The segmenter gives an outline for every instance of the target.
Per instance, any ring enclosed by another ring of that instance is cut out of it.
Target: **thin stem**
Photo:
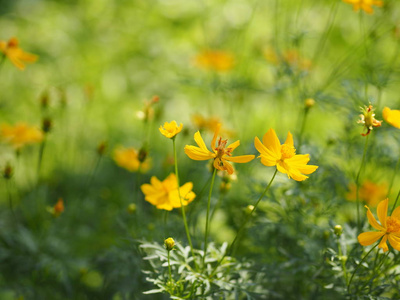
[[[170,250],[167,250],[168,254],[168,263],[169,277],[169,281],[172,282],[172,275],[170,261]]]
[[[300,129],[298,144],[297,148],[300,153],[300,149],[302,144],[303,131],[304,132],[306,121],[308,115],[309,109],[309,107],[306,107],[304,110],[304,112]]]
[[[1,69],[6,57],[6,56],[7,55],[3,54],[0,60],[0,69]]]
[[[210,276],[211,277],[216,271],[218,267],[222,262],[225,257],[229,254],[230,255],[235,244],[244,228],[260,202],[266,194],[270,188],[271,185],[276,175],[278,170],[276,169],[268,185],[262,194],[256,202],[253,209],[250,213],[248,213],[246,218],[240,227],[233,241],[228,249],[223,256],[218,262],[216,266]]]
[[[397,202],[400,196],[400,189],[399,191],[396,198],[395,202],[392,208],[391,213],[392,214],[397,204]]]
[[[400,166],[400,156],[399,159],[396,164],[392,177],[389,187],[387,195],[387,197],[389,197],[393,186],[396,175],[398,172],[398,170]]]
[[[45,136],[40,146],[38,162],[37,167],[37,179],[39,182],[41,166],[43,158],[44,151],[46,144],[46,138]]]
[[[381,275],[385,270],[378,272],[378,271],[382,266],[385,260],[388,256],[390,253],[390,251],[389,250],[385,256],[384,254],[384,256],[379,264],[375,270],[376,265],[374,268],[374,270],[373,274],[370,279],[368,279],[364,285],[363,285],[361,289],[363,289],[370,283],[372,285],[371,279],[373,282],[373,280]],[[376,252],[379,253],[379,251]]]
[[[214,168],[209,193],[207,205],[206,222],[205,229],[204,248],[203,260],[202,263],[204,269],[205,267],[205,259],[207,251],[208,242],[209,226],[209,219],[210,207],[212,192],[214,184],[216,174],[217,170],[218,169]]]
[[[360,219],[360,206],[359,191],[360,185],[359,180],[361,172],[363,168],[367,150],[367,147],[369,135],[367,135],[364,148],[361,164],[359,170],[357,174],[356,181],[356,196],[357,214],[357,227],[359,232],[361,228],[359,227],[361,226]]]
[[[178,194],[180,201],[182,215],[185,229],[187,237],[190,247],[193,258],[193,261],[196,266],[195,256],[189,230],[187,223],[185,211],[180,192],[180,183],[178,171],[177,160],[177,154],[176,149],[175,138],[176,137],[172,138],[173,144],[174,159],[175,169],[175,173],[177,180],[178,190]]]
[[[348,293],[350,294],[350,286],[352,282],[354,276],[358,269],[362,264],[366,258],[378,245],[378,243],[373,247],[372,247],[368,253],[363,257],[361,261],[357,266],[353,272],[349,282],[347,286]]]
[[[340,260],[342,264],[342,268],[344,276],[346,286],[348,283],[348,279],[346,266],[346,262],[343,258],[342,249],[340,241],[340,237],[338,237],[337,240],[338,248],[339,260]]]
[[[9,200],[9,204],[10,210],[15,220],[16,222],[17,220],[13,207],[12,198],[12,197],[10,189],[10,179],[6,179],[6,188]]]

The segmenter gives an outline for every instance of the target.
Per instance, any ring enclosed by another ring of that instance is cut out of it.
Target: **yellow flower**
[[[24,70],[25,68],[24,62],[29,63],[35,62],[38,58],[38,56],[36,55],[25,52],[20,48],[18,47],[19,41],[14,37],[7,42],[5,41],[0,41],[0,52],[9,59],[15,66],[21,70]]]
[[[221,136],[216,147],[216,143],[220,128],[220,123],[217,127],[212,140],[211,145],[212,152],[208,150],[203,140],[199,131],[195,132],[194,138],[196,142],[199,147],[188,145],[185,146],[185,152],[191,159],[196,160],[205,160],[214,159],[213,165],[216,169],[221,170],[226,170],[229,174],[233,174],[234,170],[232,165],[228,162],[246,163],[254,159],[255,155],[247,155],[232,157],[232,153],[240,144],[239,140],[227,146],[227,140],[222,140]]]
[[[170,123],[166,122],[165,122],[163,126],[160,126],[159,130],[161,133],[163,135],[168,138],[174,138],[182,129],[184,124],[180,123],[179,128],[176,122],[177,121],[171,121]]]
[[[283,54],[279,55],[270,47],[270,48],[265,49],[263,53],[266,60],[271,63],[275,65],[281,64],[285,64],[286,65],[294,70],[307,71],[311,69],[312,65],[311,61],[305,58],[301,57],[297,50],[291,49],[293,50],[286,50]]]
[[[141,172],[145,172],[149,170],[150,168],[150,162],[148,158],[146,158],[142,160],[140,157],[140,152],[139,152],[134,148],[128,148],[120,147],[114,150],[114,155],[113,157],[118,166],[122,167],[131,172],[139,171]]]
[[[383,110],[383,117],[386,122],[395,127],[400,129],[400,110],[391,110],[390,108],[386,107]]]
[[[158,180],[155,176],[151,177],[150,184],[144,184],[140,187],[145,196],[145,200],[156,206],[157,209],[162,209],[170,211],[174,208],[178,208],[181,207],[181,202],[179,198],[178,187],[178,183],[175,174],[172,173],[163,181]],[[193,201],[196,195],[192,190],[193,186],[192,182],[188,182],[179,188],[183,206],[187,206],[191,201]]]
[[[373,13],[373,9],[372,6],[374,5],[380,7],[384,6],[383,5],[383,1],[379,0],[344,0],[342,1],[353,5],[353,10],[357,12],[358,11],[361,9],[365,11],[366,13],[371,14]]]
[[[381,237],[382,239],[377,247],[380,248],[385,252],[389,250],[386,242],[388,240],[392,247],[400,252],[400,207],[397,207],[393,212],[391,216],[387,216],[387,213],[389,200],[385,199],[378,204],[377,209],[378,218],[381,224],[379,224],[367,206],[365,206],[367,209],[367,214],[368,220],[371,226],[380,231],[377,232],[366,232],[362,233],[358,236],[358,240],[361,245],[368,246],[378,241]]]
[[[64,202],[62,198],[59,198],[56,204],[52,207],[47,207],[47,211],[53,215],[53,216],[57,217],[63,212],[64,212],[65,207],[64,206]]]
[[[19,123],[14,126],[11,126],[4,123],[1,127],[0,134],[1,138],[10,144],[16,149],[19,149],[25,145],[34,143],[38,143],[42,141],[44,137],[43,132],[39,129],[35,127],[31,127],[24,123]]]
[[[374,207],[379,203],[380,199],[384,198],[386,196],[387,190],[387,186],[385,183],[379,184],[377,184],[368,180],[367,180],[365,181],[364,181],[359,190],[359,199],[364,202],[368,205]],[[350,190],[348,194],[347,195],[347,199],[353,201],[357,200],[356,199],[356,186],[357,185],[353,184],[349,186]]]
[[[363,124],[365,129],[367,129],[367,132],[360,135],[365,136],[366,136],[370,134],[374,127],[380,127],[381,125],[381,121],[379,121],[374,118],[375,117],[374,110],[375,110],[372,105],[367,106],[363,107],[365,108],[361,108],[362,113],[360,116],[361,119],[357,122],[360,124]]]
[[[211,50],[205,50],[196,56],[195,61],[196,65],[205,69],[209,70],[222,72],[224,71],[228,71],[232,69],[234,64],[234,58],[232,54],[228,52],[223,51]]]
[[[255,147],[260,153],[261,163],[267,166],[277,166],[278,171],[288,175],[289,178],[292,178],[297,181],[303,181],[309,177],[303,174],[312,174],[319,166],[307,165],[310,159],[308,154],[304,155],[296,155],[296,150],[293,143],[293,138],[290,132],[289,132],[285,143],[281,145],[279,140],[274,130],[273,129],[269,129],[263,138],[263,142],[262,144],[258,137],[255,137]]]

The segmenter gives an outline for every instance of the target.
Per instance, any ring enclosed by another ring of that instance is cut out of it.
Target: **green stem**
[[[398,172],[398,170],[400,166],[400,156],[399,159],[396,164],[392,177],[389,187],[387,195],[387,197],[389,197],[393,186],[396,175]]]
[[[373,274],[366,282],[362,287],[361,290],[365,288],[369,283],[372,285],[371,279],[373,282],[373,280],[381,275],[385,270],[384,270],[380,272],[379,271],[381,268],[385,260],[388,256],[390,253],[390,251],[388,251],[386,255],[385,254],[381,261],[377,267],[376,269],[374,266]],[[379,253],[379,251],[376,252]]]
[[[359,191],[360,185],[359,180],[361,172],[363,168],[367,150],[367,147],[369,135],[367,135],[364,148],[361,164],[359,170],[357,174],[356,181],[356,196],[357,214],[357,226],[359,232],[361,228],[360,217],[360,206]]]
[[[17,220],[13,207],[12,198],[12,197],[10,189],[10,179],[6,179],[6,188],[9,200],[9,204],[10,210],[15,220],[16,222]]]
[[[209,224],[209,219],[210,207],[212,192],[214,184],[216,174],[217,170],[218,169],[214,168],[209,193],[207,205],[206,222],[205,229],[204,248],[203,260],[202,263],[204,269],[205,267],[205,259],[207,251],[208,244]]]
[[[308,116],[309,108],[306,107],[304,110],[304,112],[300,129],[298,144],[297,149],[299,153],[300,151],[300,149],[302,144],[302,140],[303,134],[305,127],[307,116]]]
[[[170,250],[167,250],[168,254],[168,263],[169,277],[169,281],[172,282],[172,275],[170,261]]]
[[[368,253],[363,257],[361,261],[357,266],[353,272],[349,282],[347,286],[348,293],[350,294],[350,286],[352,282],[354,276],[358,269],[362,264],[366,258],[378,245],[378,243],[373,247],[372,247]]]
[[[240,227],[233,241],[228,249],[223,256],[218,262],[210,276],[211,277],[216,271],[218,267],[222,262],[225,257],[229,254],[230,255],[234,246],[238,239],[241,233],[245,227],[247,223],[256,209],[258,205],[270,188],[271,185],[276,175],[278,170],[276,169],[268,185],[262,194],[256,202],[252,211],[248,214],[246,218]]]
[[[7,55],[3,54],[0,60],[0,70],[5,60],[6,56]]]
[[[396,198],[395,202],[392,208],[391,213],[392,214],[397,204],[397,202],[400,196],[400,189],[399,191]]]
[[[43,158],[44,151],[46,144],[46,138],[45,136],[40,146],[38,162],[37,169],[37,179],[39,182],[41,166]]]
[[[342,264],[342,268],[345,281],[346,287],[348,283],[347,269],[346,268],[346,262],[343,258],[342,249],[340,241],[340,237],[338,237],[337,240],[338,248],[339,260],[340,260]]]
[[[196,264],[195,257],[192,243],[190,235],[189,230],[187,223],[185,211],[180,192],[180,183],[178,171],[177,160],[177,154],[176,149],[175,138],[176,137],[172,138],[173,144],[174,159],[175,169],[175,173],[177,180],[178,190],[178,194],[180,201],[182,215],[185,229],[187,237],[190,247],[193,258],[193,261],[196,266]]]

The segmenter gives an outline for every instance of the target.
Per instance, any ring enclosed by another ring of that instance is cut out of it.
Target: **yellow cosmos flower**
[[[377,232],[366,232],[362,233],[358,236],[358,240],[361,245],[368,246],[378,241],[381,237],[382,239],[377,247],[380,248],[385,252],[389,250],[386,242],[388,240],[392,247],[400,252],[400,207],[397,207],[393,212],[391,216],[387,216],[387,213],[389,200],[385,199],[378,204],[377,209],[378,218],[381,224],[379,224],[367,206],[365,206],[367,209],[367,214],[368,220],[371,226],[380,231]]]
[[[353,5],[353,10],[357,12],[358,11],[361,9],[365,11],[366,13],[371,14],[373,13],[373,9],[372,6],[382,7],[383,5],[383,1],[379,0],[343,0],[343,2],[348,3]]]
[[[160,126],[159,130],[161,133],[163,135],[168,138],[174,138],[182,129],[184,124],[180,123],[179,128],[176,122],[177,121],[171,121],[170,123],[166,122],[165,122],[163,126]]]
[[[44,137],[43,132],[39,129],[35,127],[32,127],[24,123],[19,123],[14,126],[9,125],[5,124],[1,125],[0,132],[0,136],[3,140],[12,145],[15,149],[19,149],[25,145],[29,144],[38,143],[42,141]]]
[[[371,181],[367,180],[364,181],[359,190],[359,199],[364,202],[368,205],[374,207],[381,201],[381,199],[385,197],[387,193],[387,184],[383,183],[381,184],[377,184]],[[346,197],[351,201],[356,201],[356,185],[352,184],[349,188],[350,190]]]
[[[279,140],[274,130],[273,129],[269,129],[263,138],[262,144],[258,137],[255,137],[255,147],[260,153],[261,163],[267,166],[277,166],[278,171],[288,175],[289,178],[292,178],[297,181],[303,181],[309,177],[303,174],[312,174],[319,166],[307,165],[310,159],[308,154],[304,155],[296,155],[296,150],[293,143],[293,138],[290,132],[289,132],[285,143],[281,145]]]
[[[135,172],[139,170],[141,172],[145,172],[149,170],[151,166],[150,164],[150,160],[144,156],[144,159],[140,153],[134,148],[128,148],[120,147],[116,149],[115,148],[113,158],[117,164],[119,166],[131,172]]]
[[[383,117],[386,122],[395,127],[400,129],[400,110],[391,110],[390,108],[386,107],[383,110]]]
[[[62,198],[59,198],[56,204],[52,207],[47,207],[47,211],[53,215],[54,217],[58,217],[61,213],[63,213],[65,208],[64,206],[64,202]]]
[[[223,51],[211,50],[205,50],[196,56],[195,60],[195,64],[200,67],[209,70],[220,72],[228,71],[232,69],[234,64],[234,57],[231,53]]]
[[[208,150],[203,140],[199,131],[195,132],[194,138],[198,146],[199,147],[188,145],[186,145],[184,149],[185,153],[193,160],[205,160],[214,159],[213,165],[215,169],[222,170],[226,170],[229,174],[233,174],[234,170],[232,165],[228,162],[246,163],[254,159],[255,155],[247,155],[232,157],[232,153],[240,144],[239,140],[227,146],[227,140],[223,140],[220,136],[217,146],[216,144],[220,129],[221,125],[219,124],[215,132],[212,140],[211,145],[212,152]]]
[[[196,195],[192,190],[193,186],[192,182],[188,182],[181,186],[178,193],[178,183],[175,174],[172,173],[163,181],[158,180],[155,176],[151,177],[150,184],[144,184],[140,187],[145,196],[145,200],[156,206],[157,209],[162,209],[170,211],[174,208],[178,208],[181,207],[181,202],[179,198],[179,192],[180,192],[182,203],[184,207],[194,200]]]
[[[362,113],[360,116],[361,119],[357,122],[363,125],[366,130],[367,128],[367,132],[360,135],[365,136],[366,136],[370,134],[374,127],[380,127],[382,122],[377,120],[376,121],[374,112],[375,110],[372,105],[367,106],[363,107],[365,108],[361,108]]]
[[[18,40],[14,37],[7,42],[5,41],[0,41],[0,52],[10,60],[15,66],[21,70],[25,70],[25,66],[24,63],[31,63],[35,62],[38,58],[38,56],[36,55],[25,52],[18,46],[19,44]]]

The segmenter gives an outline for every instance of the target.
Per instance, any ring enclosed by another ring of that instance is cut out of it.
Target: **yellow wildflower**
[[[62,198],[59,198],[56,204],[52,207],[47,207],[47,211],[53,215],[53,216],[57,217],[63,212],[64,212],[65,207],[64,206],[64,202]]]
[[[44,137],[43,132],[39,129],[35,127],[31,127],[24,123],[19,123],[13,126],[6,124],[1,125],[0,132],[0,137],[7,142],[12,145],[15,149],[19,149],[25,145],[29,144],[38,143],[42,141]]]
[[[380,127],[382,122],[377,120],[373,117],[375,117],[374,110],[375,110],[372,105],[367,106],[369,107],[365,106],[365,107],[361,109],[362,113],[360,116],[361,119],[357,122],[360,124],[363,124],[365,129],[367,129],[367,132],[360,135],[365,136],[366,136],[370,134],[374,127]]]
[[[255,155],[247,155],[232,157],[232,153],[240,144],[239,140],[227,146],[227,140],[224,140],[220,137],[218,141],[218,145],[216,147],[216,143],[220,128],[220,123],[215,132],[212,140],[211,145],[212,152],[208,150],[203,140],[199,131],[195,132],[194,138],[196,142],[199,147],[188,145],[185,146],[185,152],[191,159],[196,160],[203,160],[214,159],[213,165],[216,169],[221,170],[226,170],[229,174],[233,174],[234,170],[232,165],[228,162],[246,163],[254,159]]]
[[[395,127],[400,129],[400,110],[391,110],[390,108],[386,107],[383,110],[383,117],[386,122]]]
[[[205,50],[196,56],[195,61],[196,65],[200,67],[205,69],[219,72],[228,71],[232,69],[234,64],[234,57],[231,53],[223,51],[213,50]]]
[[[156,206],[157,209],[162,209],[170,211],[174,208],[178,208],[181,207],[181,202],[179,198],[178,185],[176,175],[172,173],[163,181],[158,180],[155,176],[151,177],[150,184],[144,184],[140,187],[145,196],[145,200]],[[191,201],[193,201],[196,195],[192,190],[193,186],[192,182],[188,182],[179,188],[182,202],[184,206],[188,205]]]
[[[357,12],[358,11],[361,9],[365,11],[366,13],[371,14],[373,13],[373,7],[372,9],[373,4],[375,6],[382,7],[383,5],[383,1],[379,0],[344,0],[342,1],[353,5],[353,10]]]
[[[160,126],[159,130],[161,133],[163,135],[168,138],[174,138],[182,129],[184,124],[180,123],[179,128],[175,120],[168,123],[169,122],[165,122],[163,126]]]
[[[281,64],[285,64],[289,67],[295,70],[307,71],[311,69],[312,65],[310,60],[302,57],[296,49],[287,50],[282,54],[278,55],[272,48],[266,48],[263,53],[266,60],[271,63],[275,65]]]
[[[255,137],[255,147],[260,153],[261,163],[267,166],[277,166],[278,171],[288,175],[289,178],[292,178],[297,181],[303,181],[309,177],[303,174],[312,174],[319,166],[307,165],[310,159],[308,154],[304,155],[297,155],[293,142],[293,138],[290,132],[289,132],[285,143],[281,145],[279,140],[274,130],[273,129],[269,129],[263,138],[263,142],[262,144],[258,137]]]
[[[7,42],[5,41],[0,41],[0,53],[4,53],[2,54],[9,59],[15,66],[21,70],[24,70],[25,68],[24,62],[29,63],[35,62],[38,58],[38,56],[36,55],[25,52],[20,48],[18,47],[19,41],[14,37]]]
[[[366,232],[362,233],[358,236],[358,240],[361,245],[368,246],[378,241],[381,237],[382,239],[377,247],[380,248],[385,252],[389,250],[386,242],[388,240],[392,247],[400,252],[400,207],[397,207],[393,212],[391,216],[387,216],[387,213],[389,200],[385,199],[378,204],[377,209],[378,218],[381,224],[379,224],[367,206],[365,206],[367,209],[367,214],[368,220],[371,226],[380,231],[377,232]]]
[[[363,182],[364,183],[360,186],[359,193],[359,199],[364,202],[368,205],[374,207],[379,203],[380,199],[384,198],[386,196],[387,190],[387,186],[385,183],[379,184],[377,184],[371,181],[367,180]],[[349,186],[350,190],[348,194],[347,195],[347,199],[353,201],[357,200],[356,199],[356,186],[357,185],[353,184]]]
[[[140,172],[145,172],[149,170],[150,168],[150,162],[148,158],[141,159],[140,154],[135,148],[128,148],[120,147],[114,150],[114,155],[113,157],[118,166],[122,167],[131,172],[134,172],[140,170]]]

